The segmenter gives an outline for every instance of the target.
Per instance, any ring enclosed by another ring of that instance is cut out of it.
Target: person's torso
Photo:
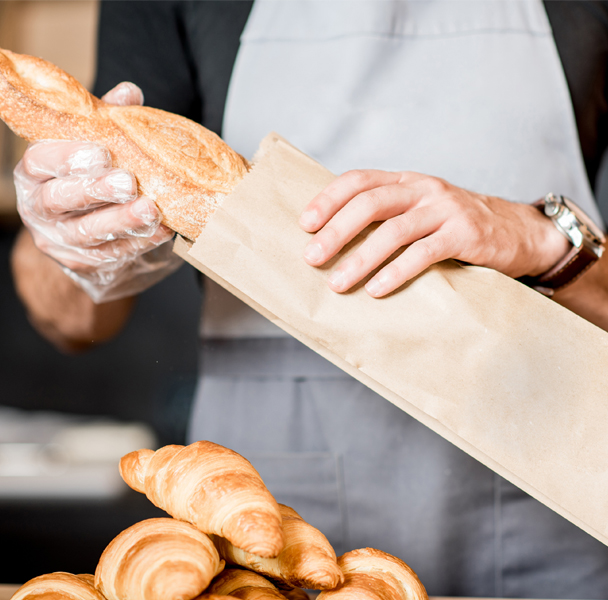
[[[292,339],[259,338],[250,330],[250,339],[216,339],[206,343],[202,358],[203,375],[191,419],[190,439],[211,439],[243,453],[259,469],[274,495],[324,531],[339,552],[364,545],[374,545],[409,561],[433,594],[483,596],[605,597],[608,589],[606,549],[375,394]],[[361,18],[361,12],[328,23],[335,27],[333,35],[303,14],[297,24],[275,12],[253,12],[239,49],[242,26],[231,28],[226,15],[241,11],[235,23],[247,21],[249,3],[221,2],[179,3],[187,53],[191,58],[204,122],[219,131],[223,119],[228,140],[242,150],[273,127],[336,171],[353,166],[425,170],[454,177],[459,184],[486,185],[522,201],[538,193],[529,182],[535,175],[514,156],[512,143],[523,147],[529,138],[507,127],[522,122],[517,115],[505,123],[492,123],[490,116],[505,107],[478,102],[479,115],[460,101],[448,108],[452,95],[443,89],[419,114],[430,114],[430,106],[444,108],[444,130],[424,119],[412,124],[412,108],[427,101],[429,87],[417,89],[409,70],[401,82],[395,60],[405,49],[437,44],[474,52],[475,60],[460,64],[456,52],[447,52],[458,74],[476,80],[474,89],[486,93],[479,80],[488,73],[495,45],[510,41],[532,46],[540,38],[554,76],[559,63],[543,13],[530,15],[516,2],[505,3],[511,13],[490,28],[473,26],[476,15],[456,15],[453,32],[445,21],[439,29],[417,28],[401,11],[414,3],[369,3],[383,8],[375,18]],[[477,172],[436,142],[455,123],[450,136],[486,122],[489,140],[474,138],[490,152],[493,162]],[[246,79],[225,73],[222,92],[213,61],[238,54]],[[331,93],[335,80],[319,87],[318,75],[328,72],[334,78],[340,55],[348,77],[338,105]],[[535,132],[549,141],[560,112],[550,100],[541,113],[545,129]],[[510,167],[503,160],[512,160],[525,178],[509,188],[495,169]],[[417,135],[402,140],[392,135],[393,118],[398,120],[394,132],[428,131],[433,139],[421,139],[423,153],[415,153]],[[294,60],[300,54],[308,56],[331,47],[323,56],[321,73],[306,71],[307,61]],[[565,81],[557,77],[558,96],[572,135],[573,127],[572,107],[563,108]],[[520,81],[507,95],[515,107],[527,107]],[[292,77],[303,77],[299,90],[313,84],[300,98],[289,98]],[[223,108],[230,77],[230,98],[235,117],[244,119],[241,128]],[[280,50],[277,63],[255,58],[272,47]],[[376,88],[385,82],[394,93],[384,101]],[[299,2],[275,3],[274,9],[298,10]],[[516,81],[517,63],[500,64]],[[225,20],[209,17],[211,8],[222,12]],[[382,12],[389,4],[397,10],[394,18]],[[584,189],[584,174],[579,167],[577,185]],[[482,14],[502,3],[485,2]],[[527,82],[534,65],[523,64]],[[523,59],[520,46],[508,56]],[[420,83],[437,84],[422,73]],[[291,121],[285,115],[303,105]],[[544,78],[546,68],[537,64],[536,71]],[[362,140],[373,139],[376,146],[365,147]],[[324,136],[322,146],[314,133],[321,130]],[[425,61],[435,54],[418,51]],[[290,31],[289,39],[281,39],[281,31]],[[215,38],[213,23],[222,23]],[[503,90],[507,79],[495,82]],[[386,51],[393,43],[399,53]],[[506,147],[511,154],[495,154]],[[353,48],[352,56],[342,49]]]
[[[256,1],[244,30],[230,84],[223,121],[224,139],[242,155],[252,157],[261,138],[273,129],[337,174],[355,168],[416,171],[439,176],[460,187],[516,201],[532,202],[552,190],[570,196],[597,221],[601,222],[584,168],[571,101],[544,7],[540,1],[512,2],[399,1],[389,2],[352,2],[346,12],[343,2],[278,2]],[[279,330],[209,281],[202,330],[204,337],[257,337],[282,335]]]

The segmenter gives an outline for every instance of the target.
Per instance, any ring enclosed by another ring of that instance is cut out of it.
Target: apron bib
[[[551,191],[567,195],[580,205],[597,223],[602,223],[586,174],[568,89],[543,6],[539,1],[463,1],[310,1],[273,0],[255,2],[243,35],[229,90],[223,128],[225,141],[244,156],[252,157],[261,139],[273,129],[336,174],[355,168],[416,171],[441,177],[460,187],[520,202],[532,202]],[[223,289],[208,281],[208,303],[202,324],[204,337],[253,337],[282,336],[281,330],[244,305],[237,308]],[[234,319],[226,309],[226,303],[234,305]]]
[[[597,223],[601,222],[585,172],[567,86],[542,3],[536,0],[404,1],[257,0],[243,34],[229,90],[224,123],[224,138],[239,153],[251,157],[265,134],[274,130],[337,174],[353,168],[418,171],[445,178],[455,185],[516,201],[532,202],[550,191],[571,196]],[[608,549],[289,337],[239,302],[228,309],[227,292],[209,287],[202,329],[207,338],[202,355],[203,377],[192,414],[190,439],[210,439],[240,451],[252,461],[278,500],[291,505],[329,537],[338,554],[352,548],[374,546],[398,556],[413,566],[432,595],[599,598],[608,595]]]

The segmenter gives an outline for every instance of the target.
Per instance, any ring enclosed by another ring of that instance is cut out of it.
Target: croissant
[[[0,49],[0,117],[18,135],[29,141],[45,139],[96,141],[109,149],[114,166],[133,172],[137,180],[139,193],[151,198],[158,207],[165,225],[194,241],[225,195],[231,192],[247,171],[246,162],[212,132],[185,118],[149,107],[109,105],[93,96],[75,79],[54,65],[41,59]]]
[[[289,600],[311,600],[305,590],[298,588],[293,588],[289,590],[281,590],[281,593]]]
[[[208,441],[200,441],[187,446],[170,445],[155,452],[148,450],[141,450],[128,454],[121,459],[120,470],[122,477],[130,487],[145,494],[156,505],[176,518],[192,523],[203,532],[224,537],[237,547],[263,557],[276,557],[284,546],[279,507],[257,472],[247,460],[233,451]]]
[[[260,575],[247,570],[235,569],[227,569],[214,579],[207,591],[210,594],[225,595],[237,598],[241,600],[286,600],[286,597],[269,581]],[[204,595],[202,598],[208,598]]]
[[[105,549],[99,561],[95,574],[95,587],[110,600],[189,600],[200,594],[223,568],[224,564],[209,537],[188,523],[168,518],[154,518],[137,523],[119,534]]]
[[[381,551],[370,548],[365,548],[346,553],[337,560],[345,575],[344,584],[333,590],[320,592],[317,600],[427,600],[428,596],[424,587],[412,569],[400,559]]]
[[[224,538],[211,536],[222,558],[228,563],[236,564],[253,570],[265,576],[290,586],[314,589],[332,589],[344,581],[344,576],[337,563],[335,552],[325,536],[317,529],[303,520],[297,512],[288,506],[279,504],[282,521],[285,546],[277,558],[262,558],[237,548]]]
[[[75,575],[63,572],[57,572],[39,576],[30,580],[18,589],[10,600],[105,600],[101,593],[95,589],[92,575]]]
[[[199,596],[194,600],[230,600],[234,599],[234,596],[223,595],[213,594],[206,594],[206,593]]]

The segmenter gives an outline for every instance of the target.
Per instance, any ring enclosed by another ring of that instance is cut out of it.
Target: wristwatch
[[[555,226],[572,244],[572,248],[558,263],[545,273],[534,277],[527,276],[519,279],[525,284],[550,297],[557,291],[574,282],[602,256],[606,239],[600,228],[571,200],[564,196],[549,193],[542,199],[532,204],[550,218]]]

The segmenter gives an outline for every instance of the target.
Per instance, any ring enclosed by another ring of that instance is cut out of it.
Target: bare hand
[[[452,185],[442,179],[411,172],[390,172],[375,170],[349,171],[335,180],[307,205],[300,218],[300,227],[309,232],[317,232],[306,247],[304,258],[311,266],[321,266],[334,256],[351,240],[373,222],[382,222],[357,250],[340,264],[329,277],[329,287],[336,292],[345,292],[385,262],[400,248],[406,247],[403,252],[391,260],[366,283],[366,290],[371,296],[381,297],[391,292],[435,263],[452,258],[476,265],[493,268],[511,277],[541,274],[556,264],[569,250],[569,242],[542,213],[532,206],[474,193]]]

